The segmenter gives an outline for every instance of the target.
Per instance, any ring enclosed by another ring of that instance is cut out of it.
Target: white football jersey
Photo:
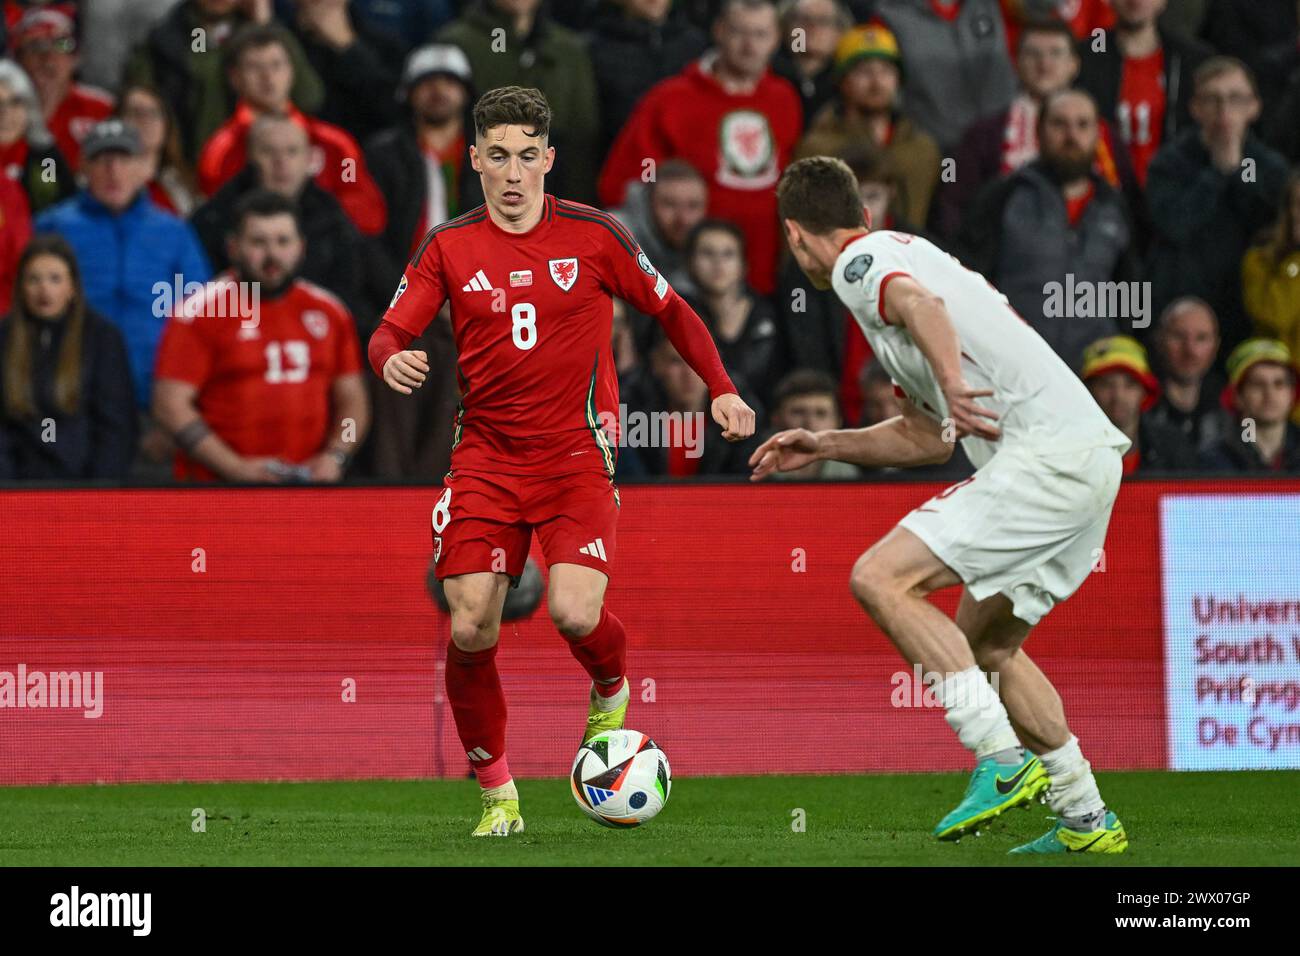
[[[993,395],[976,401],[1000,416],[996,424],[1003,433],[999,443],[976,437],[964,437],[961,445],[975,468],[987,463],[1002,444],[1027,445],[1035,449],[1061,451],[1111,445],[1125,451],[1130,442],[1102,412],[1083,383],[985,278],[923,238],[891,231],[874,231],[845,245],[832,271],[832,287],[857,320],[879,361],[900,389],[923,412],[941,423],[949,415],[945,399],[929,362],[904,328],[887,323],[882,312],[883,294],[892,278],[906,275],[943,300],[960,341],[962,374],[972,388],[992,391]]]

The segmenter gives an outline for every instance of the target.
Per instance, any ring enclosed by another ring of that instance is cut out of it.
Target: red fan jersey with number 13
[[[540,221],[526,233],[510,233],[497,226],[483,205],[428,232],[409,264],[383,320],[414,339],[450,299],[461,395],[452,461],[452,470],[527,475],[565,474],[596,469],[613,474],[616,450],[601,421],[618,422],[618,381],[611,348],[613,295],[657,319],[686,361],[703,377],[713,397],[735,391],[703,324],[652,265],[625,227],[608,213],[545,195]]]

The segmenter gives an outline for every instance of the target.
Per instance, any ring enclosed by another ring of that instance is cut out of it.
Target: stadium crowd
[[[388,390],[359,359],[424,232],[483,202],[467,153],[475,93],[508,83],[541,88],[553,108],[551,193],[612,210],[713,332],[728,371],[767,429],[869,425],[898,413],[894,388],[835,294],[813,288],[785,253],[773,189],[784,166],[803,155],[839,155],[856,174],[874,227],[921,234],[986,276],[1086,383],[1107,414],[1134,442],[1125,473],[1300,473],[1300,24],[1296,0],[782,0],[169,0],[4,0],[0,100],[0,481],[339,481],[349,478],[436,483],[447,467],[458,394],[450,324],[436,321],[413,346],[429,353],[431,380],[411,398]],[[620,449],[619,477],[745,475],[752,444],[728,445],[708,418],[708,392],[653,321],[616,301],[613,347],[628,413],[704,412],[709,426],[696,454],[677,418],[656,446]],[[866,478],[853,466],[820,462],[789,478]],[[924,476],[960,476],[970,469],[960,455]],[[202,434],[209,468],[181,454]]]

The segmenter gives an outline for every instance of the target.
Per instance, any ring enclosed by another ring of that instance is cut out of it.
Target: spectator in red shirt
[[[763,0],[726,0],[713,26],[715,48],[678,75],[658,83],[645,94],[614,143],[599,178],[600,201],[608,208],[623,204],[628,182],[649,179],[647,160],[656,164],[679,156],[700,170],[710,185],[710,216],[732,221],[744,231],[749,252],[749,282],[764,295],[774,291],[778,256],[782,245],[776,214],[775,184],[791,156],[802,129],[802,110],[799,94],[789,82],[773,74],[769,65],[779,41],[776,8]]]
[[[297,276],[305,248],[292,201],[275,193],[259,192],[244,198],[229,242],[234,266],[180,306],[167,324],[159,350],[153,406],[156,417],[178,444],[177,477],[235,482],[339,481],[369,424],[369,406],[362,377],[359,346],[352,318],[338,298]]]
[[[250,26],[231,40],[227,50],[228,77],[240,100],[232,117],[205,143],[198,161],[199,185],[204,194],[210,196],[245,166],[248,132],[255,118],[266,113],[286,114],[306,129],[313,147],[316,183],[334,196],[364,235],[381,234],[388,220],[385,200],[369,172],[360,146],[352,136],[340,128],[308,116],[295,107],[289,95],[295,79],[290,49],[283,30],[274,26]]]
[[[0,316],[8,311],[18,271],[18,263],[24,248],[31,236],[31,216],[26,196],[18,185],[0,174]]]
[[[1127,148],[1139,183],[1145,187],[1147,166],[1162,144],[1191,123],[1189,105],[1193,90],[1192,78],[1196,68],[1213,53],[1201,43],[1164,29],[1157,20],[1167,7],[1167,0],[1113,0],[1118,24],[1098,40],[1086,39],[1080,46],[1082,65],[1078,83],[1093,95],[1103,116],[1114,122]]]
[[[104,91],[74,82],[79,61],[74,26],[71,19],[57,9],[33,9],[19,20],[11,40],[15,58],[35,84],[47,125],[63,155],[75,171],[80,165],[80,142],[94,124],[112,114],[114,105],[113,97]]]

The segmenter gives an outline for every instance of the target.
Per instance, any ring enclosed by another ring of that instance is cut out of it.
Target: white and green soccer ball
[[[639,826],[656,816],[666,804],[671,788],[671,772],[667,757],[651,738],[642,733],[625,729],[602,733],[583,744],[576,755],[570,777],[572,793],[583,812],[600,824],[614,828],[629,828]]]

